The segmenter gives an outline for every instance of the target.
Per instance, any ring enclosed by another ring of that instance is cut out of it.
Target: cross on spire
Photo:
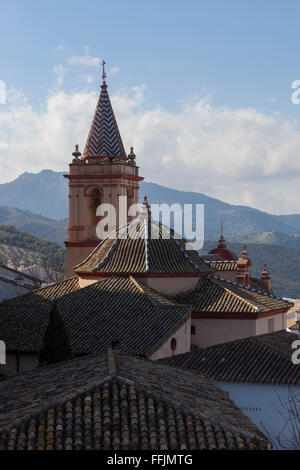
[[[102,63],[102,75],[103,83],[105,83],[106,76],[105,67],[106,62],[103,60]]]

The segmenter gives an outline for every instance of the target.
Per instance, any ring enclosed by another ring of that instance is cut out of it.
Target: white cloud
[[[71,57],[67,60],[69,65],[73,65],[89,67],[99,67],[100,62],[100,58],[91,56],[89,50],[87,46],[85,46],[84,49],[84,55],[75,55]]]
[[[85,75],[84,78],[86,84],[88,85],[92,84],[95,80],[95,77],[91,75]]]
[[[118,74],[120,72],[120,68],[117,66],[112,66],[109,70],[109,75],[112,76]]]
[[[30,104],[19,103],[12,106],[0,107],[0,160],[3,166],[0,181],[4,182],[14,178],[24,171],[37,172],[44,168],[48,168],[58,171],[65,169],[71,160],[75,144],[79,143],[83,147],[91,120],[91,113],[97,98],[97,92],[82,92],[66,93],[62,91],[50,93],[44,106],[35,111]]]
[[[300,172],[300,160],[298,156],[300,145],[300,135],[295,123],[283,120],[279,114],[268,115],[251,108],[234,109],[227,107],[220,108],[213,105],[211,98],[205,98],[185,105],[177,112],[170,112],[160,107],[148,108],[144,101],[145,86],[119,91],[112,98],[114,108],[126,149],[133,144],[141,174],[147,179],[170,187],[205,193],[236,204],[245,204],[275,213],[290,212],[300,212],[300,199],[298,195]],[[83,149],[96,103],[98,91],[83,90],[67,92],[56,90],[49,94],[43,107],[34,110],[22,94],[11,92],[12,102],[0,107],[0,160],[2,164],[0,182],[5,182],[14,178],[24,171],[38,172],[42,169],[66,170],[76,143]]]
[[[70,68],[68,68],[61,64],[58,64],[54,66],[53,69],[54,72],[57,76],[56,86],[60,87],[63,84],[64,78],[69,69]]]

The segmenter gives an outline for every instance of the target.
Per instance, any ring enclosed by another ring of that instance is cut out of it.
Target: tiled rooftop
[[[6,344],[7,352],[26,352],[37,353],[40,349],[45,330],[49,320],[49,313],[55,301],[59,311],[65,323],[70,339],[71,347],[74,354],[88,354],[102,352],[114,341],[118,341],[118,346],[121,351],[132,354],[152,354],[169,336],[175,330],[189,318],[189,312],[187,308],[177,304],[130,277],[111,277],[85,287],[61,294],[67,286],[76,286],[75,280],[63,281],[52,286],[18,297],[12,302],[4,302],[0,304],[0,337]]]
[[[90,356],[29,372],[0,383],[0,449],[61,449],[168,450],[217,449],[262,449],[268,446],[268,440],[258,429],[211,379],[192,373],[140,358],[135,358],[110,351],[100,356]]]
[[[291,358],[293,351],[291,345],[293,341],[298,339],[298,335],[284,331],[279,331],[272,333],[248,338],[218,345],[161,360],[168,365],[196,371],[202,374],[206,374],[217,381],[266,384],[275,384],[300,385],[300,366],[293,364]]]
[[[237,272],[238,270],[238,266],[237,261],[216,260],[210,261],[207,259],[205,260],[209,262],[209,265],[217,271],[224,271],[228,272],[228,271],[232,272],[233,271]],[[251,288],[265,292],[267,291],[266,287],[264,283],[261,279],[250,276],[249,281],[250,286]],[[271,290],[271,294],[273,295],[273,290]]]
[[[209,262],[210,266],[216,270],[219,271],[236,271],[238,270],[237,261],[227,261],[221,260],[223,261],[215,260],[217,261],[213,261]]]
[[[42,302],[55,300],[60,297],[69,293],[74,292],[79,289],[79,284],[77,276],[61,281],[57,282],[48,286],[38,289],[26,294],[19,296],[13,298],[0,303],[0,307],[7,304],[37,305]]]
[[[177,302],[192,305],[192,312],[233,313],[265,313],[278,310],[283,308],[287,309],[291,306],[288,302],[275,297],[264,292],[253,289],[228,281],[216,276],[209,275],[199,280],[196,286],[193,290],[180,294],[174,297]]]
[[[81,263],[75,268],[75,272],[80,274],[85,273],[128,273],[130,274],[139,273],[202,273],[213,272],[213,269],[194,251],[189,251],[185,250],[185,240],[175,238],[169,234],[169,229],[153,221],[149,222],[140,217],[121,230],[116,230],[114,239],[108,238],[99,244],[93,252]]]

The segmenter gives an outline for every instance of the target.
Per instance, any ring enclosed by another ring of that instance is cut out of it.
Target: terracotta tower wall
[[[105,73],[103,70],[103,82],[101,86],[101,91],[82,158],[77,146],[73,154],[74,158],[69,167],[69,173],[63,176],[69,180],[69,216],[68,239],[65,243],[67,251],[66,273],[67,277],[74,275],[73,268],[89,255],[101,240],[97,237],[96,227],[101,218],[96,215],[96,208],[101,204],[111,204],[115,207],[116,215],[116,227],[123,223],[119,219],[119,196],[126,196],[128,206],[139,203],[139,181],[144,180],[139,175],[139,168],[135,163],[135,156],[132,146],[130,154],[126,155],[115,117],[111,105],[105,80]],[[131,218],[127,217],[127,223]]]

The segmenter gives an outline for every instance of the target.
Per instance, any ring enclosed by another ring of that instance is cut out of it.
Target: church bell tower
[[[139,190],[139,181],[144,180],[139,175],[139,168],[135,162],[135,156],[132,146],[129,155],[126,154],[107,90],[106,75],[103,62],[103,69],[101,89],[93,120],[91,125],[83,155],[79,151],[77,144],[73,153],[73,159],[69,166],[69,173],[63,176],[69,180],[69,216],[68,239],[65,243],[67,256],[66,265],[66,277],[74,276],[73,268],[89,255],[100,241],[96,234],[96,225],[100,219],[96,214],[97,207],[102,203],[109,203],[114,205],[117,216],[117,227],[119,223],[118,219],[119,205],[119,196],[127,196],[127,203],[128,207],[138,202]]]

